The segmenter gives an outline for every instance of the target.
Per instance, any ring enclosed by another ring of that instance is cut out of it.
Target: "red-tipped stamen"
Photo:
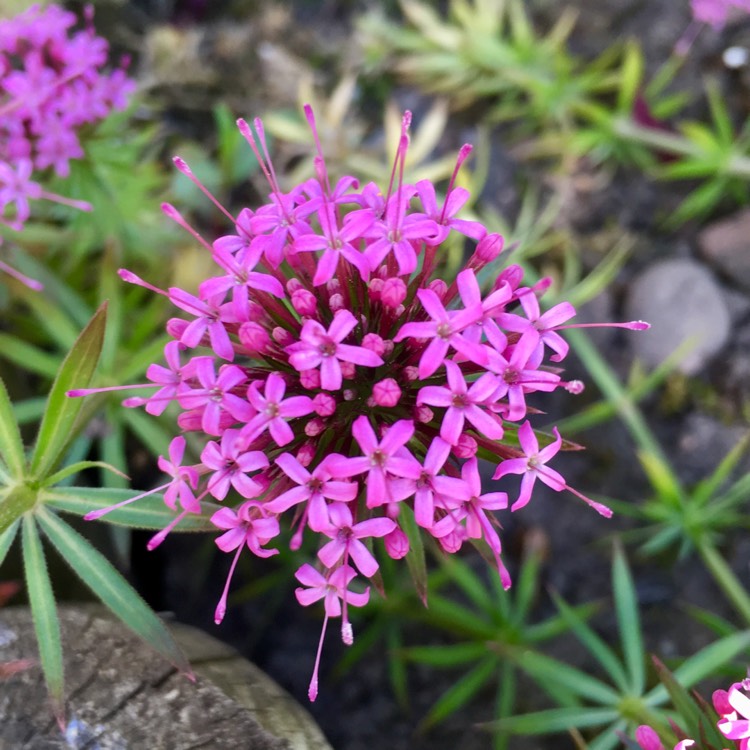
[[[240,555],[245,545],[244,540],[238,547],[233,559],[225,584],[224,590],[215,610],[214,619],[215,624],[218,625],[222,622],[226,613],[228,593],[231,581]]]
[[[162,387],[161,384],[155,383],[141,383],[143,384],[122,385],[97,388],[83,389],[74,389],[66,392],[66,396],[72,398],[89,396],[98,393],[127,390],[150,387],[155,388]]]
[[[169,487],[171,482],[165,484],[148,491],[147,491],[105,508],[95,510],[88,513],[83,517],[85,521],[95,520],[121,507],[123,507],[142,498],[159,492]]]
[[[318,676],[323,644],[325,636],[328,620],[329,618],[327,613],[324,618],[315,661],[313,672],[309,686],[308,693],[309,700],[313,703],[316,699],[318,694]]]
[[[29,288],[35,291],[41,291],[44,287],[42,283],[34,279],[23,274],[12,267],[1,261],[0,262],[0,271],[4,272]]]
[[[211,252],[213,252],[213,248],[195,229],[191,227],[176,208],[167,202],[161,204],[162,212],[174,221],[189,233],[202,245]]]
[[[117,273],[121,279],[128,283],[131,283],[146,288],[153,292],[166,297],[170,295],[165,291],[158,288],[147,282],[132,272],[127,269],[118,269]]]
[[[40,198],[46,199],[59,204],[68,206],[82,211],[89,212],[93,211],[94,208],[92,204],[86,201],[73,199],[53,193],[45,191],[40,192]]]
[[[454,187],[459,170],[474,148],[469,144],[464,144],[459,151],[454,169],[449,182],[444,203],[439,222],[442,224],[444,220],[449,197]]]
[[[620,328],[640,331],[650,329],[651,325],[647,322],[638,320],[639,321],[633,321],[617,323],[591,323],[567,324],[553,327],[545,330],[555,331],[576,328]]]
[[[188,513],[190,511],[184,510],[167,525],[168,526],[161,530],[150,539],[147,544],[147,550],[152,551],[164,541],[167,536]]]
[[[178,170],[183,174],[206,195],[223,214],[228,217],[233,224],[236,224],[236,218],[226,209],[194,174],[187,163],[180,156],[174,156],[173,162]]]

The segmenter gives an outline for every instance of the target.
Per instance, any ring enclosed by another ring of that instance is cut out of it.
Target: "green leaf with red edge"
[[[28,513],[23,518],[22,534],[23,561],[29,602],[38,644],[41,665],[53,705],[53,709],[59,721],[62,720],[64,709],[64,677],[60,627],[55,600],[40,537],[33,514]]]
[[[46,535],[73,570],[101,601],[127,626],[184,673],[191,675],[190,665],[165,625],[140,596],[102,554],[97,550],[82,536],[54,514],[42,507],[36,512],[39,523]]]
[[[83,404],[82,399],[67,397],[67,391],[77,388],[87,388],[99,361],[103,340],[106,321],[106,303],[103,303],[79,336],[60,367],[50,392],[45,411],[38,433],[30,464],[30,470],[35,477],[43,478],[54,469],[77,432],[76,422]]]
[[[680,684],[669,669],[656,657],[652,655],[652,659],[660,681],[668,692],[673,705],[680,716],[678,724],[688,737],[695,738],[703,737],[707,741],[719,748],[723,746],[723,737],[716,726],[718,718],[707,705],[701,706],[697,703],[695,698]]]

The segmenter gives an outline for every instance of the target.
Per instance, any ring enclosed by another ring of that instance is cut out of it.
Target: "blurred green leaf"
[[[84,388],[89,385],[98,362],[103,339],[106,320],[106,302],[98,310],[81,334],[61,365],[50,392],[45,413],[39,429],[30,464],[30,469],[33,475],[39,478],[43,477],[53,469],[75,434],[75,423],[82,406],[81,400],[67,397],[67,391],[76,388]]]
[[[7,390],[1,377],[0,380],[0,455],[10,472],[12,477],[17,479],[23,476],[25,465],[25,459],[23,443]]]

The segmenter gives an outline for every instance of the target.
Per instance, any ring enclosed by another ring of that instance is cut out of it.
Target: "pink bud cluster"
[[[69,160],[84,157],[77,132],[83,125],[97,123],[113,109],[123,109],[136,84],[125,75],[125,64],[111,73],[102,72],[108,56],[108,43],[94,33],[91,23],[94,11],[88,6],[86,10],[87,26],[86,30],[72,31],[77,17],[56,4],[44,8],[34,5],[14,18],[0,21],[0,222],[19,232],[31,214],[29,200],[46,199],[90,211],[90,205],[47,192],[31,178],[34,171],[52,168],[58,176],[65,177],[70,173]],[[26,283],[31,281],[1,263],[0,267]]]
[[[733,747],[739,750],[748,750],[750,746],[750,692],[750,679],[746,679],[740,682],[732,684],[728,690],[717,690],[713,693],[712,700],[714,708],[719,716],[717,727],[726,738],[733,741]],[[642,725],[636,730],[635,739],[641,750],[665,750],[664,746],[655,730],[647,725]],[[681,740],[674,746],[674,750],[685,750],[696,746],[695,740],[687,738]],[[679,732],[683,737],[685,733]]]
[[[344,642],[353,640],[347,607],[365,605],[370,591],[349,590],[354,581],[376,575],[379,554],[399,560],[409,553],[413,528],[432,536],[447,553],[456,553],[464,543],[482,540],[493,556],[504,586],[510,586],[494,512],[510,506],[506,491],[482,492],[479,458],[495,463],[495,478],[520,474],[522,487],[510,510],[526,505],[537,480],[558,491],[569,488],[562,476],[546,464],[562,447],[559,433],[541,449],[528,419],[530,396],[563,388],[579,393],[582,384],[563,380],[558,365],[569,349],[558,332],[576,312],[566,301],[542,313],[538,300],[550,283],[525,286],[521,267],[511,264],[495,275],[490,292],[482,293],[476,272],[497,260],[504,240],[478,222],[456,218],[469,196],[454,180],[471,147],[463,147],[444,201],[426,179],[411,185],[403,182],[410,116],[407,112],[388,190],[345,177],[331,187],[321,152],[315,159],[317,176],[285,193],[280,189],[266,149],[262,123],[239,123],[271,186],[270,202],[254,211],[245,207],[235,218],[215,200],[180,158],[174,162],[232,220],[234,231],[208,244],[169,204],[163,210],[207,248],[219,271],[202,282],[195,295],[177,287],[162,291],[125,270],[121,277],[168,297],[185,316],[169,320],[166,366],[153,364],[146,374],[156,392],[124,401],[156,415],[176,403],[179,428],[205,437],[199,463],[183,465],[185,439],[177,436],[161,466],[170,476],[164,501],[179,511],[171,525],[152,539],[152,547],[186,514],[198,513],[207,498],[226,504],[212,516],[220,550],[234,553],[232,572],[242,548],[264,557],[278,553],[271,545],[285,523],[292,528],[291,547],[298,548],[305,533],[321,538],[316,567],[305,563],[297,573],[297,598],[303,606],[323,599],[326,618],[341,616]],[[461,234],[472,248],[464,269],[448,283],[441,278],[441,247],[451,233]],[[231,571],[215,614],[218,623],[224,615]],[[309,696],[316,696],[319,649]],[[610,510],[575,492],[604,516]],[[641,330],[647,324],[631,323],[621,326]],[[312,111],[305,111],[316,134]]]

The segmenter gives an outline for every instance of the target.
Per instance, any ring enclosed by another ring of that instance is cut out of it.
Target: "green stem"
[[[710,572],[724,593],[744,619],[750,625],[750,595],[724,559],[710,542],[702,540],[696,545],[699,553]]]

